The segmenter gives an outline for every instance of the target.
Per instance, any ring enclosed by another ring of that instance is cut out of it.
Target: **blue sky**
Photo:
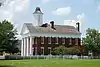
[[[54,20],[55,22],[55,24],[59,24],[63,25],[64,24],[70,24],[75,25],[75,22],[74,21],[80,21],[81,25],[81,28],[82,36],[84,36],[85,32],[86,29],[89,28],[94,28],[100,30],[100,0],[13,0],[9,2],[8,1],[4,3],[6,4],[0,8],[0,20],[8,19],[10,21],[14,24],[17,29],[18,27],[18,31],[20,31],[21,27],[22,27],[23,23],[30,22],[34,23],[34,22],[33,18],[34,19],[32,14],[37,6],[40,6],[41,9],[44,14],[44,22],[49,22],[50,20]],[[68,22],[72,20],[73,22]]]

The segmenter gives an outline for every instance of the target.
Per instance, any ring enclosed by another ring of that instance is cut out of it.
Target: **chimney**
[[[78,21],[76,24],[76,28],[80,33],[80,23]]]
[[[51,21],[50,24],[51,24],[51,28],[54,29],[55,29],[54,26],[54,21]]]

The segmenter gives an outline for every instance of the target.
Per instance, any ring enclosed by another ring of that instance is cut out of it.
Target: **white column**
[[[22,37],[21,49],[21,56],[24,56],[24,44],[23,39]]]
[[[29,44],[29,40],[27,36],[26,40],[27,38],[27,45],[25,46],[27,46],[26,50],[27,50],[26,54],[28,57],[28,52]]]
[[[30,37],[30,55],[32,55],[32,45],[33,43],[32,44],[32,40],[33,42],[32,37]]]
[[[25,51],[26,45],[26,41],[24,37],[24,57],[26,52]]]

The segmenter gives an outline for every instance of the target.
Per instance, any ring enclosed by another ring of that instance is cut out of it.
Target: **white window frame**
[[[36,51],[35,50],[34,51],[35,47],[32,47],[32,52]]]
[[[43,49],[43,54],[41,55],[44,55],[44,47],[41,47],[42,51]]]
[[[62,44],[65,44],[65,38],[62,38]]]
[[[37,44],[37,37],[35,37],[35,44]]]
[[[35,55],[37,55],[37,47],[35,47]]]
[[[51,47],[48,47],[48,48],[50,51],[49,55],[50,53],[51,55]]]
[[[56,44],[58,44],[58,37],[56,37]]]
[[[49,37],[48,40],[48,44],[51,44],[51,37]]]
[[[70,41],[69,45],[72,45],[72,38],[70,38],[70,40],[69,43]]]
[[[74,45],[78,45],[78,38],[76,38],[75,42],[76,40],[76,44]]]
[[[41,41],[41,44],[45,44],[44,43],[44,37],[41,37],[41,38],[43,41]]]

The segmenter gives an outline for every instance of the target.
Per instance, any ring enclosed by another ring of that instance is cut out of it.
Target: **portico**
[[[32,39],[35,39],[31,36],[27,37],[22,38],[21,53],[21,56],[29,56],[33,55],[32,44],[34,44],[34,40]]]

